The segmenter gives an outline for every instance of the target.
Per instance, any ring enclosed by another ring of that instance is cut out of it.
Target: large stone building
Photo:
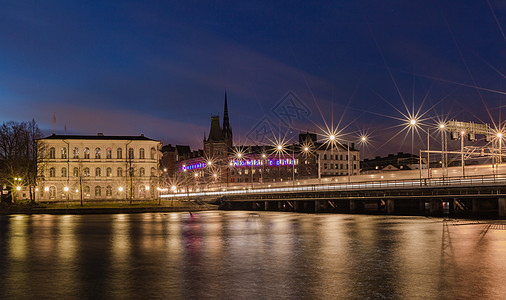
[[[39,160],[42,165],[36,201],[42,201],[56,200],[60,201],[101,200],[147,200],[156,198],[157,195],[161,142],[142,136],[105,136],[100,133],[96,135],[52,135],[38,140],[38,146],[43,147],[42,156]]]

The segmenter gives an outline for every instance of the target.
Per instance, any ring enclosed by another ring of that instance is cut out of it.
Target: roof
[[[45,139],[54,140],[88,140],[86,139],[93,140],[132,140],[151,141],[155,141],[159,142],[159,141],[152,139],[148,138],[141,134],[140,136],[107,136],[102,134],[92,135],[59,135],[53,134],[49,136],[44,138],[38,139],[41,140],[47,140]]]

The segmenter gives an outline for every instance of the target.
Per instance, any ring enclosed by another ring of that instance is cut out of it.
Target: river
[[[359,215],[282,213],[278,212],[210,211],[209,212],[82,215],[20,215],[0,216],[0,299],[39,298],[137,299],[141,298],[248,299],[310,298],[315,299],[415,298],[452,299],[479,298],[497,299],[506,298],[506,226],[504,221],[486,221],[444,220],[439,218]]]

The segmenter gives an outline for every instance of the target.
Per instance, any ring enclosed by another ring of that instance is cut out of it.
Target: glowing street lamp
[[[120,192],[122,192],[124,190],[123,187],[119,187],[118,190]]]

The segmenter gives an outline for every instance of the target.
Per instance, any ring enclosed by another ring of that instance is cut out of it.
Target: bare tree
[[[17,122],[11,121],[3,123],[0,127],[0,180],[1,184],[6,186],[11,193],[16,193],[16,186],[21,185],[27,185],[29,188],[30,201],[35,202],[35,187],[41,171],[41,165],[37,163],[41,157],[40,153],[44,148],[42,144],[38,145],[38,140],[41,136],[41,132],[34,120],[27,122]]]

